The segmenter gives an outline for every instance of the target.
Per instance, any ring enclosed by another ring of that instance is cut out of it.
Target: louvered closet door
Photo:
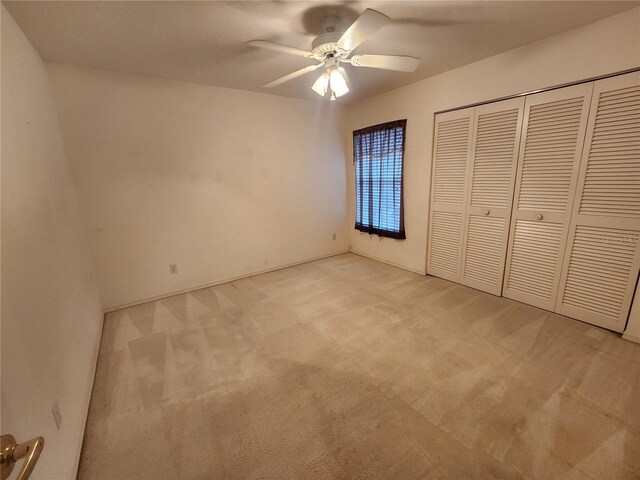
[[[462,241],[464,233],[464,222],[467,168],[471,145],[471,136],[473,120],[473,108],[436,115],[435,129],[430,220],[427,267],[427,273],[459,283],[462,252]]]
[[[465,230],[463,246],[461,283],[497,295],[501,295],[517,161],[525,99],[523,97],[476,107],[474,115],[474,128],[466,199]]]
[[[596,82],[579,176],[577,192],[563,268],[557,309],[560,313],[620,332],[624,330],[640,268],[640,250],[639,246],[640,228],[640,72]]]
[[[589,83],[528,96],[526,100],[522,139],[519,155],[503,292],[504,296],[552,311],[555,307],[576,184],[580,157],[582,152],[593,83]]]

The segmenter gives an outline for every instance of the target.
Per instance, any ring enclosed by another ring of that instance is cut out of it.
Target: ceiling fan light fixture
[[[332,92],[335,93],[335,97],[340,97],[344,95],[349,92],[348,86],[344,77],[337,68],[332,70],[329,76],[329,81]]]
[[[326,95],[329,84],[329,75],[325,72],[318,78],[312,86],[312,90],[322,97]]]
[[[361,67],[403,72],[415,72],[420,62],[418,58],[396,55],[360,54],[352,55],[353,51],[368,38],[390,22],[389,17],[372,9],[367,9],[342,33],[338,33],[339,18],[333,16],[323,19],[322,25],[326,33],[320,35],[313,40],[310,51],[262,40],[253,40],[247,43],[252,46],[300,56],[318,61],[317,65],[309,65],[283,76],[264,85],[265,88],[272,88],[299,77],[317,69],[323,68],[324,72],[313,84],[311,88],[316,93],[324,98],[328,95],[331,101],[350,92],[348,72],[341,67],[341,63],[348,64],[352,67]]]

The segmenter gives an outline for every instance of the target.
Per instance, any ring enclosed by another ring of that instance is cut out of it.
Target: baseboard
[[[383,259],[351,249],[350,252],[357,255],[386,264],[422,275],[426,275],[426,271],[422,270],[415,269],[402,265]]]
[[[349,253],[349,249],[333,253],[310,258],[262,270],[252,272],[237,276],[225,278],[220,280],[204,284],[195,285],[182,289],[138,300],[120,305],[104,307],[105,314],[111,312],[126,308],[143,304],[168,298],[178,295],[227,283],[247,278],[258,275],[272,272],[295,266],[304,264],[323,259],[344,254]]]
[[[640,344],[640,337],[638,336],[632,335],[627,333],[623,333],[622,338],[626,340]]]
[[[104,322],[104,315],[103,313],[99,327],[99,333],[94,344],[88,381],[87,380],[88,390],[85,396],[86,402],[84,409],[84,415],[82,421],[82,428],[80,429],[79,436],[77,443],[79,446],[72,472],[72,476],[69,478],[77,478],[86,428],[93,390],[97,369],[99,351],[103,334]]]

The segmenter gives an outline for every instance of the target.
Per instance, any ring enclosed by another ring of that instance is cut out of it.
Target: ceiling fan
[[[264,85],[265,88],[271,88],[310,72],[324,67],[324,71],[311,87],[315,92],[323,97],[328,95],[331,101],[349,92],[346,71],[339,65],[343,63],[358,67],[374,68],[404,72],[414,72],[419,64],[419,59],[408,56],[382,55],[351,55],[354,50],[367,38],[391,21],[386,15],[371,9],[366,9],[343,34],[335,33],[339,23],[339,19],[335,17],[327,17],[323,19],[322,25],[326,33],[319,36],[313,40],[311,51],[307,51],[293,47],[256,39],[247,43],[252,46],[292,54],[319,61],[317,65],[310,65],[283,76]]]

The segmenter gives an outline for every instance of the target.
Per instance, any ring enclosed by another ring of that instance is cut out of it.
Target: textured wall
[[[1,208],[2,226],[2,341],[2,433],[11,433],[22,441],[38,435],[45,436],[46,446],[32,478],[65,479],[75,478],[91,389],[102,320],[101,307],[57,115],[46,72],[42,61],[3,6],[2,11],[2,204]],[[62,416],[61,429],[57,430],[51,411],[54,402],[58,403]]]
[[[113,307],[347,250],[345,157],[341,147],[338,108],[321,100],[315,102],[58,64],[47,64],[67,146],[105,308]],[[178,265],[178,274],[169,275],[169,263]]]

